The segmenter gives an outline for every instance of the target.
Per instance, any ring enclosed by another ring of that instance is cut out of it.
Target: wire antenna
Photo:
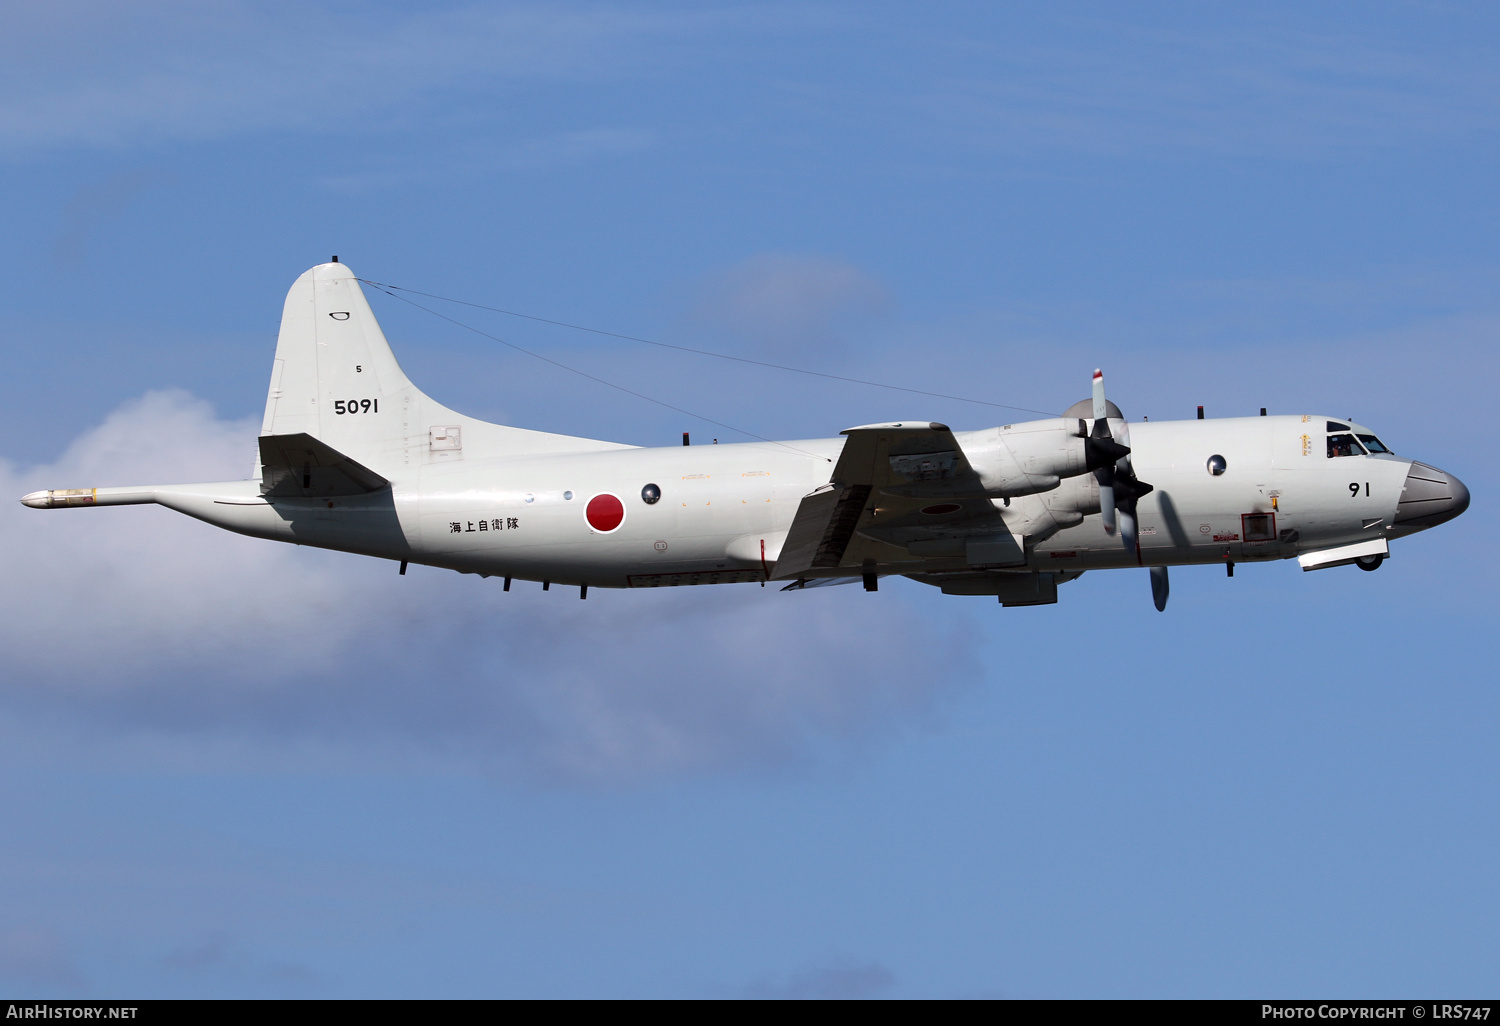
[[[360,278],[361,282],[383,290],[393,290],[522,319],[618,339],[636,342],[661,348],[793,373],[942,399],[1047,416],[1056,416],[1053,411],[1044,411],[861,379],[774,363],[668,343],[555,320]]]
[[[363,279],[358,279],[389,296],[459,327],[546,363],[600,384],[704,422],[816,459],[827,459],[819,455],[704,416],[636,391],[547,357],[424,306],[394,292],[389,287]]]

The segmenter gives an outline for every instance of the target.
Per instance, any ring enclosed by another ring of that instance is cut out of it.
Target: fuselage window
[[[1347,431],[1351,430],[1350,425],[1332,421],[1327,421],[1326,428],[1327,432],[1342,431]]]
[[[1327,457],[1335,457],[1356,456],[1365,454],[1364,450],[1351,434],[1338,434],[1327,437]]]
[[[1358,434],[1358,439],[1370,453],[1389,454],[1393,454],[1376,436],[1368,434]]]

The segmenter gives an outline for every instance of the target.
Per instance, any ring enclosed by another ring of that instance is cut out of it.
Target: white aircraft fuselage
[[[642,448],[487,424],[440,407],[405,379],[348,266],[332,262],[299,277],[286,300],[254,480],[36,492],[21,501],[45,508],[154,502],[240,534],[497,577],[603,589],[778,581],[807,586],[832,579],[862,579],[872,591],[880,575],[903,574],[953,593],[996,596],[1009,606],[1055,602],[1056,586],[1090,569],[1298,559],[1307,570],[1356,562],[1372,570],[1387,555],[1389,541],[1452,518],[1468,506],[1468,492],[1454,476],[1388,452],[1371,429],[1323,414],[1127,423],[1101,393],[1060,417],[966,433],[921,420],[853,428],[837,439]],[[1158,607],[1165,604],[1165,571],[1160,571]]]

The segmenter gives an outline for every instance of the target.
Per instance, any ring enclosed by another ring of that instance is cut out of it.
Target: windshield
[[[1327,443],[1327,456],[1331,458],[1335,457],[1356,456],[1365,454],[1364,450],[1351,434],[1336,434],[1328,436]]]
[[[1381,442],[1376,436],[1369,434],[1359,434],[1357,437],[1371,453],[1388,454],[1392,454],[1392,451]]]

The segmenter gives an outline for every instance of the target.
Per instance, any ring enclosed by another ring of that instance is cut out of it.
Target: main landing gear
[[[1379,568],[1387,557],[1383,554],[1376,554],[1376,555],[1360,557],[1355,561],[1357,566],[1364,571],[1373,571]]]

